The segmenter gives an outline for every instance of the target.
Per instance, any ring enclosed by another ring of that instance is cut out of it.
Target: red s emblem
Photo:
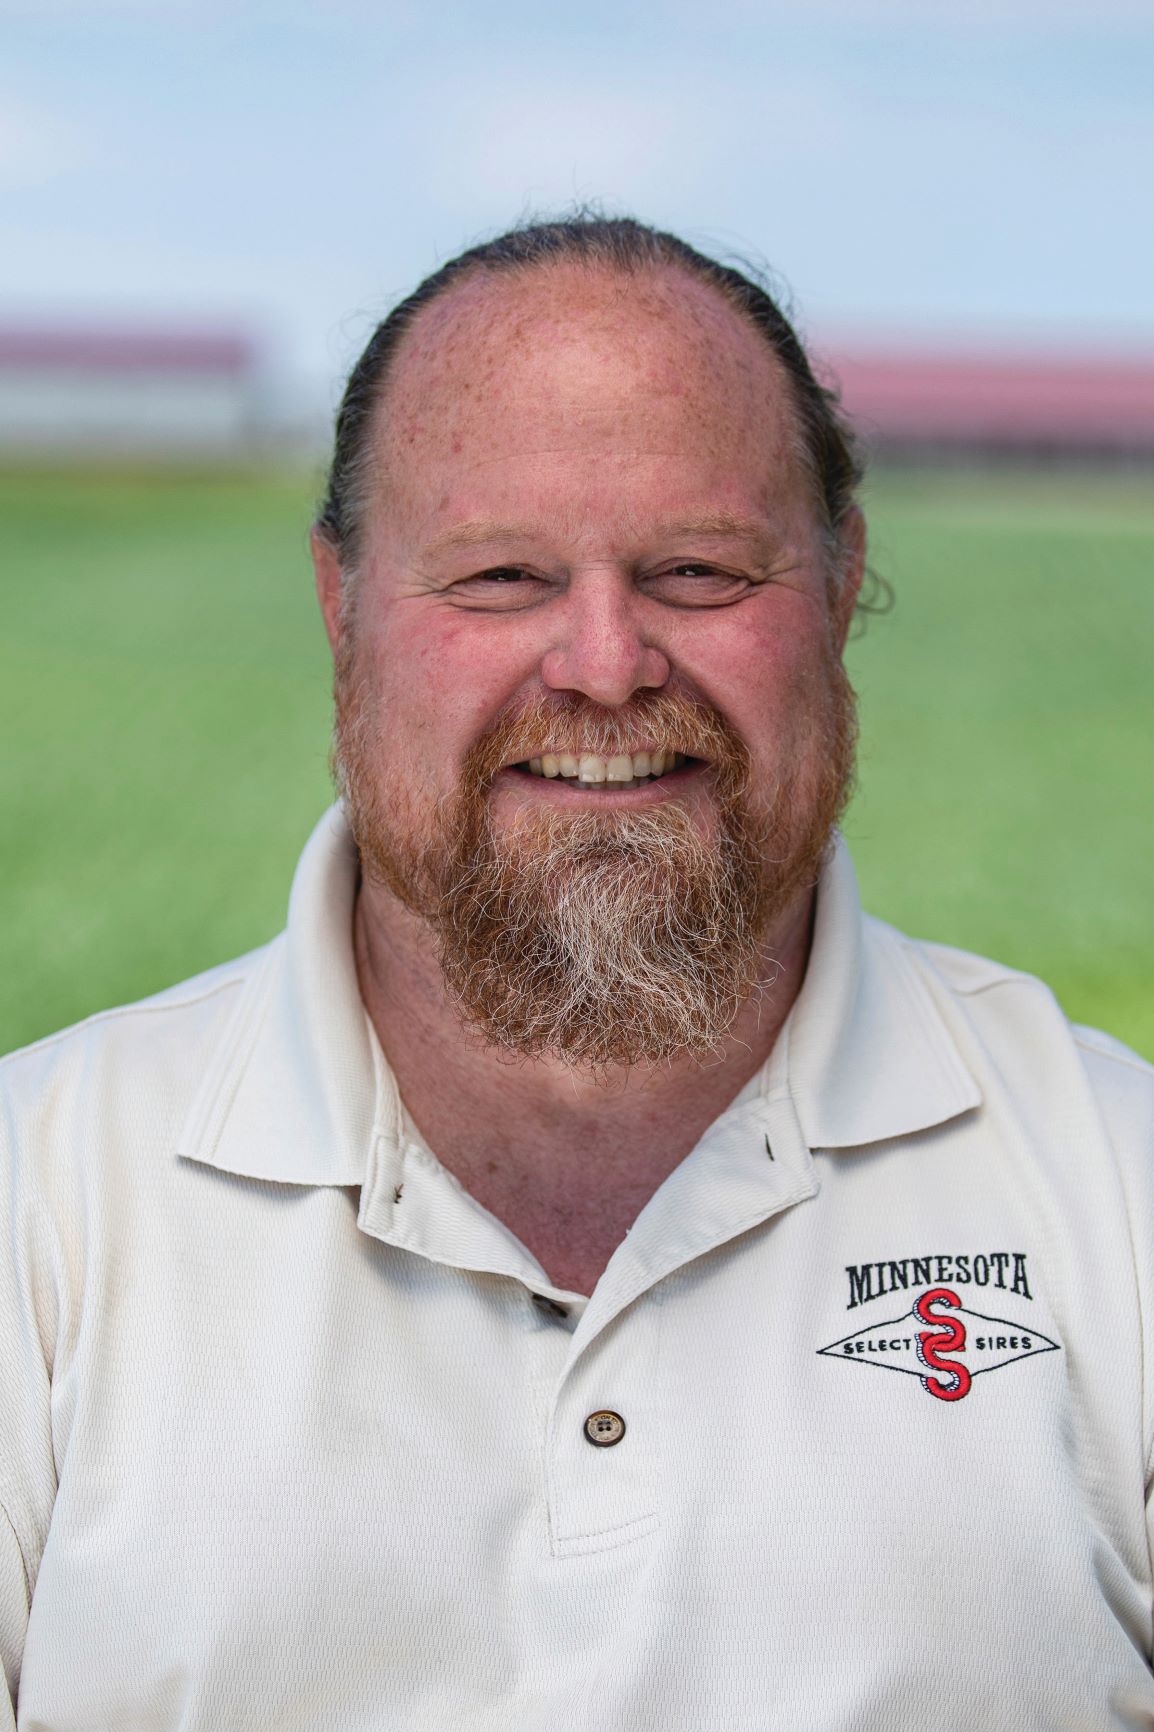
[[[923,1387],[933,1396],[946,1401],[961,1399],[970,1391],[971,1376],[965,1365],[957,1360],[943,1358],[941,1354],[964,1349],[966,1342],[966,1327],[960,1319],[944,1316],[931,1310],[932,1305],[943,1305],[956,1309],[962,1306],[956,1292],[944,1287],[937,1287],[922,1294],[915,1303],[914,1310],[923,1322],[935,1326],[918,1334],[918,1356],[921,1362],[935,1372],[945,1374],[946,1382],[940,1375],[922,1378]]]

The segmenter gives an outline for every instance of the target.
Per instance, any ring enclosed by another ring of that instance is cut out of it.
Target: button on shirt
[[[609,1732],[902,1732],[1154,1727],[1150,1554],[1144,1508],[1151,1439],[1154,1075],[1106,1037],[1072,1030],[1039,983],[985,961],[910,940],[859,913],[850,862],[840,844],[822,879],[807,979],[768,1064],[653,1196],[587,1300],[556,1287],[518,1239],[464,1191],[412,1129],[360,1002],[350,947],[356,856],[336,811],[321,822],[298,868],[286,934],[249,958],[18,1053],[2,1066],[3,1222],[0,1298],[0,1723],[46,1732],[225,1732],[230,1727],[565,1732],[583,1720]],[[625,1422],[613,1447],[590,1447],[586,1424],[607,1413]]]

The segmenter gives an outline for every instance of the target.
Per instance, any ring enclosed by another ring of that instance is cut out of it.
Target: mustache
[[[467,754],[463,780],[467,787],[486,789],[504,766],[522,761],[544,749],[556,752],[590,752],[610,756],[635,750],[641,741],[652,741],[655,747],[697,758],[743,779],[749,767],[749,754],[739,735],[714,707],[690,693],[673,689],[639,692],[623,706],[607,707],[575,694],[542,695],[531,702],[507,705]]]

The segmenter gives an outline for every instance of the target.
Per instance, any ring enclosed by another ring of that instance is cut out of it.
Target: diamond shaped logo
[[[902,1372],[918,1378],[927,1394],[950,1403],[968,1396],[975,1377],[1037,1354],[1060,1350],[1058,1344],[1033,1327],[1002,1318],[989,1316],[964,1307],[955,1290],[936,1286],[918,1295],[909,1311],[890,1321],[871,1325],[818,1350],[821,1355]]]

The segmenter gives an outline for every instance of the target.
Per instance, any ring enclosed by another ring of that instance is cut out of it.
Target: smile
[[[600,787],[614,791],[640,787],[697,761],[681,753],[659,750],[607,756],[594,753],[543,753],[509,767],[532,776],[561,780],[574,786],[591,788]]]

